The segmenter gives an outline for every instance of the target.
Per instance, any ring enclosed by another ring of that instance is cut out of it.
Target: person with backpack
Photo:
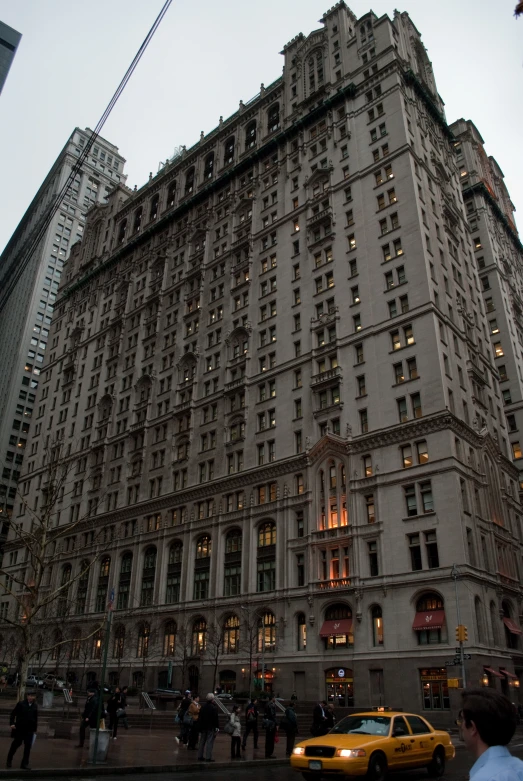
[[[277,732],[276,703],[275,702],[276,698],[273,694],[269,700],[268,704],[266,705],[263,723],[266,731],[265,744],[265,758],[275,758],[274,752],[275,740]]]
[[[191,750],[197,750],[197,745],[199,733],[199,727],[198,722],[200,707],[198,694],[195,694],[187,712],[192,720],[189,730],[187,748]]]
[[[185,718],[190,706],[192,700],[191,698],[191,690],[186,690],[184,697],[178,709],[178,718],[180,726],[180,730],[179,741],[182,745],[186,745],[188,742],[188,738],[190,727],[192,722],[188,719]]]
[[[248,736],[252,731],[253,735],[254,749],[258,749],[258,718],[259,714],[258,707],[258,700],[254,697],[248,704],[246,710],[246,715],[245,719],[246,723],[246,728],[243,737],[241,748],[245,751]]]

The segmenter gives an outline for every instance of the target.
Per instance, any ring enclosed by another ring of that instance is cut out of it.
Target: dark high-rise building
[[[0,21],[0,93],[1,93],[10,68],[21,38],[21,34],[4,23]]]

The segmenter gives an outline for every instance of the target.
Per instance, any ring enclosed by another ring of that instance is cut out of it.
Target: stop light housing
[[[461,643],[467,641],[468,639],[468,631],[466,626],[460,624],[456,628],[456,640]]]

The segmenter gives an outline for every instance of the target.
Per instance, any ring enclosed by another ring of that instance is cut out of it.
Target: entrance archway
[[[333,702],[335,706],[348,707],[354,705],[354,688],[353,671],[349,668],[338,667],[329,669],[325,671],[326,698],[328,702]]]
[[[231,694],[236,691],[236,672],[229,670],[225,670],[220,672],[219,677],[219,685],[222,692],[230,693]]]

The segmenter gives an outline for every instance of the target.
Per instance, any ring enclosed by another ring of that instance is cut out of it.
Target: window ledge
[[[436,513],[434,510],[426,513],[418,514],[414,516],[403,517],[402,520],[405,522],[415,521],[418,520],[428,517],[432,518],[436,517]]]
[[[394,388],[400,387],[412,382],[414,382],[419,379],[419,376],[415,378],[408,378],[401,382],[395,383],[391,386]]]

